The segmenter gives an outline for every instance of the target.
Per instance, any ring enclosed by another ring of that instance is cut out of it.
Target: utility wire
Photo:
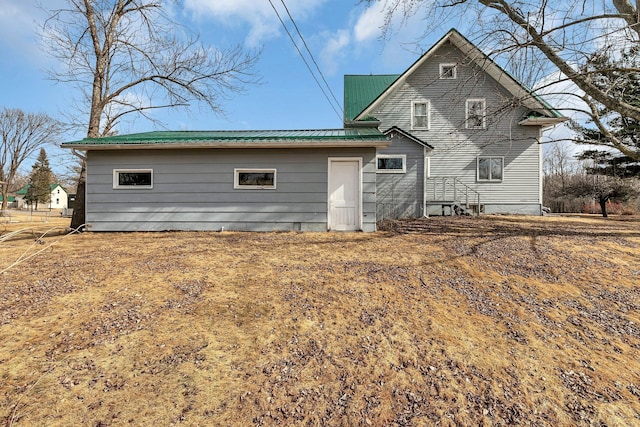
[[[293,36],[285,24],[280,14],[274,5],[272,0],[268,0],[270,4],[277,16],[281,24],[285,30],[297,51],[318,86],[334,111],[338,117],[342,122],[343,116],[339,113],[334,104],[331,100],[306,59],[297,44]]]
[[[324,75],[307,44],[305,39],[299,29],[286,4],[284,0],[280,0],[295,28],[298,35],[302,41],[306,50],[314,64],[324,83],[331,95],[335,103],[343,114],[344,114],[341,104],[337,99],[335,95],[327,81]]]

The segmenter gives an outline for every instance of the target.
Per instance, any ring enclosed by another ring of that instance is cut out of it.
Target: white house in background
[[[63,209],[68,207],[68,194],[64,188],[59,184],[50,184],[50,202],[48,203],[38,205],[38,209]],[[28,206],[25,199],[29,186],[29,184],[18,191],[16,194],[17,207],[20,209],[29,207]]]

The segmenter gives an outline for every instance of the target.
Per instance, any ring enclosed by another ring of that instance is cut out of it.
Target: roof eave
[[[80,142],[68,144],[62,144],[62,148],[76,149],[84,151],[93,150],[126,150],[149,149],[187,149],[238,148],[242,149],[257,148],[371,148],[382,148],[386,147],[390,144],[390,140],[386,139],[365,140],[349,141],[342,140],[320,141],[297,140],[281,141],[221,141],[205,142],[183,143],[139,143],[117,144],[84,144]]]
[[[526,118],[517,123],[520,125],[525,126],[541,126],[542,128],[546,128],[554,126],[570,120],[566,117],[533,117],[531,118]]]

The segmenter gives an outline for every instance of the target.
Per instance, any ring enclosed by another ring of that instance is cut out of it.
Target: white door
[[[361,229],[361,159],[340,159],[334,158],[329,160],[328,174],[329,188],[328,186],[329,199],[328,226],[329,230],[344,231],[351,231]]]

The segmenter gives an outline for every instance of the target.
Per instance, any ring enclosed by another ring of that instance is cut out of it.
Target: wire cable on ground
[[[79,231],[87,225],[83,224],[78,227],[69,231],[68,233],[37,251],[27,256],[26,255],[36,244],[43,243],[42,239],[50,232],[56,229],[63,228],[67,229],[67,227],[54,227],[46,231],[36,239],[32,245],[24,251],[16,261],[9,266],[0,271],[0,275],[9,270],[51,248],[73,234],[81,232]],[[17,232],[23,232],[28,230],[35,234],[32,229],[22,229]],[[1,242],[8,240],[6,236],[2,236]],[[14,236],[18,234],[14,233],[9,233]]]

